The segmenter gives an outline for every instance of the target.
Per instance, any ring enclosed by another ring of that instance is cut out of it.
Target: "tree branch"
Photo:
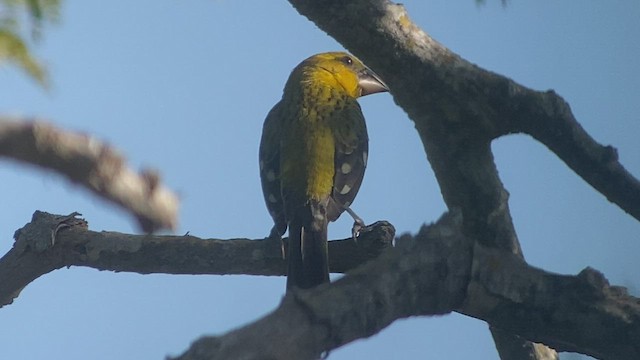
[[[384,0],[370,1],[328,1],[290,0],[296,9],[362,59],[385,79],[395,100],[408,114],[415,124],[443,193],[444,199],[449,209],[458,208],[463,211],[465,233],[485,245],[502,249],[521,255],[521,249],[512,223],[507,200],[508,194],[500,181],[490,149],[490,141],[500,133],[496,128],[496,111],[492,108],[496,103],[490,86],[499,76],[482,70],[442,46],[413,24],[403,7]],[[556,359],[554,351],[538,352],[535,346],[515,336],[510,337],[502,332],[494,336],[500,354],[509,353],[510,360],[523,359]],[[522,349],[516,354],[507,349]],[[500,96],[498,103],[505,100]]]
[[[491,141],[500,136],[519,131],[527,132],[545,144],[590,184],[633,216],[640,220],[640,185],[618,162],[614,152],[597,144],[578,125],[563,100],[551,92],[544,93],[533,91],[506,78],[473,65],[434,40],[413,23],[403,7],[386,0],[325,1],[289,0],[297,10],[367,63],[387,82],[396,101],[415,123],[448,207],[461,209],[464,215],[464,231],[483,245],[522,254],[512,222],[508,204],[508,195],[499,178],[490,148]],[[515,336],[508,340],[504,330],[494,334],[499,352],[504,359],[552,359],[558,356],[551,351],[541,351],[533,344],[523,342]],[[513,349],[525,350],[514,354]]]
[[[610,201],[638,220],[640,220],[640,181],[628,172],[619,161],[617,150],[611,146],[604,146],[595,141],[582,127],[576,120],[572,113],[568,104],[553,91],[542,93],[534,93],[529,90],[527,94],[516,93],[512,97],[511,102],[514,107],[529,108],[539,110],[523,113],[518,118],[514,116],[511,124],[513,131],[522,132],[530,135],[545,145],[582,178]]]
[[[640,359],[640,300],[628,294],[626,288],[611,285],[601,273],[591,268],[584,269],[576,276],[556,275],[528,265],[516,256],[507,256],[500,252],[477,245],[474,250],[472,277],[468,289],[467,298],[460,312],[486,321],[494,327],[514,333],[532,341],[546,344],[559,351],[577,352],[601,359]]]
[[[370,226],[361,234],[356,247],[351,239],[330,242],[331,267],[334,272],[357,268],[335,283],[288,296],[274,313],[251,325],[218,338],[203,338],[182,358],[187,359],[215,358],[228,359],[240,354],[248,358],[299,359],[314,358],[323,351],[329,351],[356,339],[372,335],[397,319],[410,316],[442,314],[457,310],[486,321],[491,325],[533,340],[542,341],[560,350],[573,351],[606,358],[633,359],[640,355],[640,300],[627,295],[625,289],[609,286],[603,276],[592,270],[586,269],[577,277],[554,275],[529,266],[516,255],[479,245],[463,235],[460,216],[449,216],[442,219],[437,226],[424,227],[415,238],[404,234],[396,248],[387,250],[394,231],[389,224],[382,222]],[[90,266],[102,270],[171,273],[284,275],[285,263],[281,258],[279,242],[271,240],[202,240],[189,236],[179,237],[88,232],[86,222],[72,215],[64,216],[36,212],[32,222],[16,232],[14,246],[0,261],[0,299],[7,304],[27,284],[42,274],[68,265]],[[375,261],[366,261],[383,252]]]
[[[470,259],[472,247],[464,244],[464,239],[456,229],[443,226],[432,231],[440,230],[443,235],[443,242],[425,241],[420,248],[416,246],[402,246],[383,253],[379,258],[356,269],[337,281],[305,291],[289,292],[277,309],[260,320],[219,337],[203,337],[194,342],[188,351],[173,360],[259,359],[282,360],[315,360],[323,353],[328,352],[356,339],[370,336],[378,332],[397,319],[413,315],[446,314],[463,303],[466,284],[470,276]],[[408,236],[404,236],[402,243],[409,244]]]
[[[0,156],[52,170],[63,175],[73,182],[81,185],[101,197],[120,206],[134,215],[138,223],[146,233],[165,228],[172,229],[177,225],[178,197],[160,184],[159,174],[147,169],[138,174],[126,167],[126,161],[116,150],[88,135],[61,131],[53,126],[42,122],[30,121],[19,121],[15,119],[0,116]]]
[[[577,276],[556,275],[529,266],[517,255],[479,245],[462,234],[459,216],[444,216],[435,226],[424,227],[414,239],[407,235],[397,242],[401,245],[384,253],[378,258],[354,270],[338,281],[311,289],[288,294],[276,310],[258,321],[218,337],[202,337],[191,345],[190,349],[175,360],[220,359],[317,359],[320,354],[325,353],[356,339],[371,336],[397,319],[419,315],[439,315],[460,309],[464,313],[486,321],[492,325],[550,345],[558,350],[575,351],[604,358],[637,359],[640,355],[640,299],[631,297],[621,288],[609,286],[602,274],[587,268]]]
[[[111,232],[96,232],[87,230],[87,223],[74,218],[75,213],[69,216],[53,215],[36,210],[31,221],[14,234],[16,241],[12,249],[0,259],[0,305],[10,304],[24,287],[40,276],[54,270],[71,266],[83,266],[103,270],[134,272],[144,274],[154,273],[177,274],[238,274],[282,276],[286,274],[286,261],[282,259],[280,242],[268,239],[258,240],[241,239],[223,240],[211,239],[205,240],[192,236],[168,236],[134,235]],[[361,230],[357,245],[351,238],[329,242],[331,272],[343,273],[375,257],[391,245],[395,232],[393,226],[386,222],[378,222]]]

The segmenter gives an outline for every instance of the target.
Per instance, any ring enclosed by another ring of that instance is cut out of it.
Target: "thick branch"
[[[515,132],[526,132],[545,144],[583,178],[608,198],[636,218],[640,220],[640,185],[617,161],[614,150],[598,145],[577,123],[564,101],[552,92],[540,93],[524,87],[507,78],[482,69],[461,58],[434,40],[413,24],[403,7],[384,0],[326,1],[290,0],[297,10],[362,59],[388,82],[395,100],[408,114],[415,123],[449,208],[459,208],[463,210],[465,234],[474,236],[482,245],[504,249],[519,254],[520,248],[508,208],[508,195],[499,178],[490,149],[490,142],[499,136]],[[549,359],[557,355],[530,355],[539,353],[533,344],[522,343],[517,337],[505,341],[505,332],[494,333],[500,354],[509,359]],[[508,349],[526,349],[518,354]]]
[[[514,106],[533,108],[537,110],[524,113],[518,118],[514,118],[511,124],[514,131],[523,132],[532,136],[550,149],[575,172],[610,201],[614,203],[636,219],[640,220],[640,181],[628,172],[618,160],[617,150],[611,146],[603,146],[595,141],[582,127],[575,119],[568,104],[553,91],[542,93],[534,93],[529,90],[527,96],[515,93],[513,101]]]
[[[458,231],[445,225],[431,232],[441,231],[443,242],[425,242],[419,250],[415,245],[385,252],[377,259],[356,269],[338,281],[306,291],[288,293],[280,305],[274,312],[251,324],[219,337],[204,337],[194,342],[188,351],[174,360],[256,359],[293,360],[318,359],[321,353],[328,352],[356,339],[370,336],[378,332],[397,319],[415,315],[442,314],[450,312],[462,303],[470,269],[469,263],[472,247],[464,245],[465,241]]]
[[[321,354],[354,340],[375,334],[395,320],[409,316],[443,314],[459,309],[492,325],[550,345],[560,350],[574,351],[609,359],[637,359],[640,355],[640,299],[629,296],[623,289],[609,286],[605,279],[594,270],[586,269],[577,276],[555,275],[529,266],[517,255],[477,245],[462,235],[459,220],[452,216],[443,218],[437,225],[422,229],[414,240],[403,239],[406,245],[392,249],[333,283],[288,295],[274,312],[251,324],[218,337],[203,337],[192,344],[191,348],[177,359],[184,360],[215,359],[315,359]]]
[[[370,336],[397,319],[409,316],[441,314],[460,309],[464,313],[484,320],[492,325],[563,350],[580,352],[606,358],[632,359],[640,355],[640,300],[629,296],[622,288],[610,287],[602,276],[592,270],[585,270],[577,277],[555,275],[530,267],[515,255],[477,245],[462,235],[459,218],[448,216],[436,226],[422,229],[414,240],[409,236],[402,237],[397,248],[385,252],[377,259],[359,267],[334,284],[289,296],[274,313],[252,325],[219,338],[205,338],[196,343],[188,355],[214,356],[212,345],[224,360],[241,352],[249,358],[300,359],[311,358],[359,338]],[[27,284],[42,274],[64,266],[77,265],[120,271],[138,272],[284,275],[285,264],[280,255],[279,242],[271,240],[201,240],[193,237],[139,236],[86,230],[86,223],[73,216],[62,216],[36,212],[33,221],[16,232],[16,242],[12,250],[0,260],[0,299],[7,304]],[[331,268],[336,272],[351,269],[388,248],[394,230],[387,223],[377,223],[363,232],[356,247],[351,239],[330,242]],[[338,253],[347,254],[340,259]]]
[[[109,146],[88,135],[62,131],[46,123],[30,121],[20,121],[0,116],[0,155],[9,158],[55,171],[65,176],[70,180],[83,186],[99,196],[116,204],[133,214],[144,231],[149,232],[163,228],[174,229],[177,223],[178,198],[160,183],[159,175],[152,171],[144,171],[139,174],[127,168],[125,159]]]
[[[365,0],[345,2],[329,1],[289,0],[300,12],[362,59],[384,78],[390,87],[395,100],[408,114],[415,123],[448,207],[462,209],[465,233],[485,245],[502,249],[521,255],[521,249],[512,223],[507,200],[508,194],[500,181],[490,149],[490,141],[501,133],[497,123],[497,107],[504,102],[504,91],[494,92],[491,85],[500,79],[508,80],[478,68],[456,55],[434,40],[412,23],[403,7],[384,0],[371,1]],[[551,351],[541,353],[536,350],[536,346],[515,336],[510,337],[502,332],[494,336],[500,354],[508,354],[510,359],[554,359],[558,356]],[[521,349],[515,353],[509,349]]]
[[[0,304],[5,305],[10,303],[18,296],[21,289],[40,276],[56,269],[71,266],[84,266],[103,270],[135,272],[143,274],[154,273],[179,274],[239,274],[262,275],[286,275],[286,263],[281,254],[280,242],[267,239],[260,240],[238,239],[226,240],[202,239],[192,236],[168,236],[134,235],[111,232],[96,232],[87,230],[85,222],[75,221],[69,223],[73,217],[36,212],[31,222],[15,233],[16,241],[13,247],[0,261]],[[379,222],[362,229],[357,244],[351,239],[329,242],[331,272],[343,273],[377,256],[383,250],[391,246],[395,231],[389,223]]]
[[[624,287],[611,286],[601,273],[588,267],[575,276],[556,275],[530,266],[519,259],[476,245],[471,280],[466,301],[460,312],[485,320],[494,327],[515,333],[532,341],[546,344],[559,351],[578,352],[602,359],[640,359],[640,299],[630,296]]]

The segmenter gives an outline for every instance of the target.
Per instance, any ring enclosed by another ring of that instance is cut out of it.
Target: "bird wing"
[[[260,175],[262,188],[266,204],[270,214],[274,221],[275,227],[279,235],[283,235],[287,228],[287,224],[285,216],[283,200],[281,191],[280,170],[280,154],[282,111],[282,102],[278,102],[271,110],[268,114],[264,122],[262,135],[259,152]]]
[[[368,136],[364,117],[358,102],[354,100],[348,102],[343,108],[335,112],[332,117],[336,150],[334,155],[335,171],[333,189],[327,208],[327,216],[330,221],[335,221],[345,209],[351,205],[360,187],[365,171],[368,154]]]

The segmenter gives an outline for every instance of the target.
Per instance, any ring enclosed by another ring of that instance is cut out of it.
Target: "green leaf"
[[[20,36],[10,30],[4,29],[0,29],[0,63],[6,62],[10,62],[19,67],[24,71],[41,86],[46,89],[49,85],[47,72],[40,62],[32,56],[27,46]]]
[[[20,68],[31,78],[44,88],[48,89],[49,83],[47,72],[43,64],[32,54],[31,45],[39,40],[45,23],[56,23],[59,17],[60,0],[0,0],[0,64],[9,63]]]

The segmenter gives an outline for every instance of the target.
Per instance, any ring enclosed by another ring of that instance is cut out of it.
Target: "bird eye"
[[[345,56],[341,58],[341,61],[347,65],[352,65],[353,63],[353,62],[352,58],[348,56]]]

